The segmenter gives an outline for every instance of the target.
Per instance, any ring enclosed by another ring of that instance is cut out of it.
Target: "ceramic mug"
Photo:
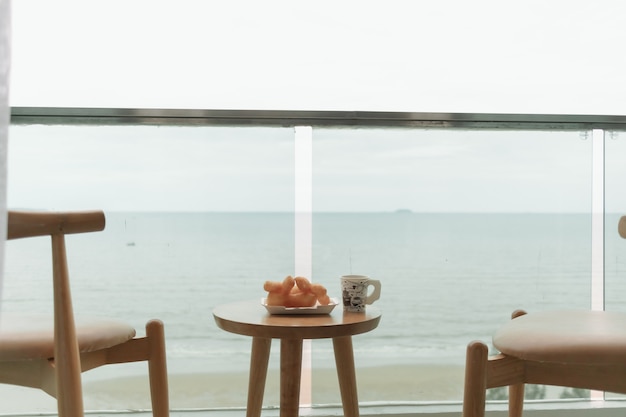
[[[375,301],[379,299],[381,291],[381,284],[379,280],[372,279],[367,276],[361,275],[345,275],[340,277],[343,306],[344,312],[364,312],[367,305],[371,304]],[[368,290],[371,285],[373,287],[373,291],[368,295]]]

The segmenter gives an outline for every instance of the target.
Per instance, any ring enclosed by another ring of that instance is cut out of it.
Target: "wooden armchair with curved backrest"
[[[101,211],[85,212],[23,212],[9,211],[8,216],[7,238],[11,239],[50,236],[52,245],[53,283],[53,314],[48,315],[0,313],[0,383],[18,385],[42,389],[57,399],[59,417],[84,416],[80,373],[103,365],[139,361],[148,361],[149,376],[153,415],[159,417],[169,416],[169,402],[163,323],[155,319],[146,323],[146,337],[135,337],[135,329],[124,322],[108,319],[74,317],[66,254],[65,235],[70,234],[100,231],[105,228],[105,216]]]
[[[614,392],[626,394],[626,313],[578,310],[564,311],[548,311],[527,314],[520,310],[513,313],[512,319],[499,329],[493,337],[493,345],[501,353],[490,357],[486,345],[477,341],[470,343],[467,348],[463,410],[463,417],[483,417],[485,412],[486,389],[509,386],[509,417],[521,417],[523,412],[524,384],[540,384]],[[626,216],[620,219],[618,229],[620,236],[626,239]]]

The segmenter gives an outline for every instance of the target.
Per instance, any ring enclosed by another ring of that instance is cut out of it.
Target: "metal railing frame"
[[[262,127],[287,127],[302,126],[340,128],[409,128],[499,130],[626,131],[626,116],[614,115],[538,114],[458,113],[396,112],[345,111],[250,110],[202,109],[92,108],[60,107],[11,107],[11,125],[93,125],[199,126]],[[549,416],[570,415],[574,411],[588,412],[592,408],[594,415],[614,416],[623,411],[623,401],[617,400],[602,401],[603,407],[591,406],[589,401],[580,401],[573,404],[558,402],[538,402],[527,407],[526,413],[532,416]],[[419,415],[445,416],[458,414],[459,403],[436,403],[430,404],[395,404],[373,405],[371,411],[363,414],[408,417]],[[337,412],[334,408],[317,410],[316,415],[326,417]],[[505,415],[499,408],[489,411],[488,415]],[[603,165],[595,176],[603,175]],[[232,409],[238,416],[244,411]],[[419,411],[420,407],[429,409]],[[215,410],[221,413],[225,410]]]
[[[626,116],[618,115],[532,114],[394,112],[350,111],[251,110],[195,109],[84,108],[55,107],[11,107],[11,124],[88,125],[160,125],[183,126],[280,126],[285,127],[302,125],[320,127],[443,128],[537,130],[589,130],[593,129],[616,130],[626,130]]]

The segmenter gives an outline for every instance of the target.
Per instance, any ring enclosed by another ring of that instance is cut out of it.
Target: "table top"
[[[310,315],[271,315],[263,305],[260,299],[235,302],[218,306],[212,311],[216,324],[222,329],[229,332],[256,337],[275,338],[294,338],[307,339],[330,338],[360,334],[373,330],[378,326],[382,314],[375,306],[368,305],[365,313],[354,313],[344,312],[341,305],[336,306],[330,314]]]

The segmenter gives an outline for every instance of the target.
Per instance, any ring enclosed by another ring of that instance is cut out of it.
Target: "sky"
[[[74,1],[21,0],[12,2],[12,49],[9,99],[12,106],[318,110],[626,115],[626,56],[621,52],[626,35],[626,3],[620,0],[578,1],[369,1],[159,1],[128,0]],[[293,210],[293,129],[248,130],[150,128],[117,130],[27,126],[11,128],[9,148],[9,205],[73,208],[88,205],[117,210],[143,210],[156,207],[166,210]],[[578,134],[532,134],[510,140],[489,133],[476,137],[462,133],[357,132],[321,131],[313,131],[314,208],[329,211],[414,209],[419,211],[462,210],[583,210],[589,207],[590,147]],[[625,151],[619,134],[609,144],[613,156]],[[624,173],[614,163],[609,167],[617,178]],[[619,209],[623,203],[608,201]]]
[[[312,110],[375,110],[441,112],[625,114],[626,58],[621,52],[626,33],[626,4],[619,0],[580,1],[562,0],[541,1],[459,0],[426,1],[412,0],[270,1],[234,0],[229,1],[181,0],[175,3],[159,0],[68,1],[24,0],[12,2],[13,51],[10,99],[13,106],[100,106],[113,107],[291,109]]]

